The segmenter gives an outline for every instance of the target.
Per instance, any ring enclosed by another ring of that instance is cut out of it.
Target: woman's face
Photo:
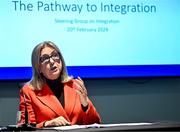
[[[53,80],[57,79],[60,75],[62,68],[62,63],[59,55],[57,51],[54,49],[50,47],[47,47],[43,48],[40,54],[40,72],[48,79]]]

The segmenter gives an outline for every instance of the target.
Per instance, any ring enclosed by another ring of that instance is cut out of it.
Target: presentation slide
[[[70,75],[94,78],[113,77],[127,77],[160,76],[180,76],[180,0],[0,0],[0,15],[1,19],[0,24],[0,40],[1,44],[0,53],[0,79],[29,79],[31,76],[31,54],[34,47],[39,43],[48,40],[53,41],[60,49],[64,57]]]

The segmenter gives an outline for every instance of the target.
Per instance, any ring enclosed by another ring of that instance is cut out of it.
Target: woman
[[[18,124],[23,124],[25,121],[25,110],[27,105],[28,119],[28,123],[35,124],[37,128],[56,126],[79,124],[85,124],[100,123],[101,121],[100,117],[98,113],[92,103],[89,99],[87,95],[87,91],[83,81],[79,76],[76,80],[68,76],[64,60],[62,55],[59,49],[54,43],[49,41],[45,41],[37,45],[34,49],[32,53],[32,64],[33,74],[32,78],[30,82],[26,83],[20,91],[20,104],[19,108],[21,112],[21,119]]]

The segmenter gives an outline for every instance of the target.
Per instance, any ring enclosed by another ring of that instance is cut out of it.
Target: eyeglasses
[[[40,57],[40,62],[43,63],[49,63],[51,57],[54,61],[58,62],[60,59],[60,57],[58,53],[52,53],[50,56],[46,54],[44,54],[44,55]]]

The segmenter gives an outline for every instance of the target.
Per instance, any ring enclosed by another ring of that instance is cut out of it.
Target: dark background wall
[[[180,121],[180,78],[143,78],[135,79],[84,79],[85,83],[87,87],[89,96],[92,101],[96,107],[102,118],[103,123],[109,123],[132,122],[137,122],[160,121]],[[19,89],[18,85],[25,81],[0,81],[0,125],[15,124],[16,120],[16,114],[18,110],[19,98]]]

